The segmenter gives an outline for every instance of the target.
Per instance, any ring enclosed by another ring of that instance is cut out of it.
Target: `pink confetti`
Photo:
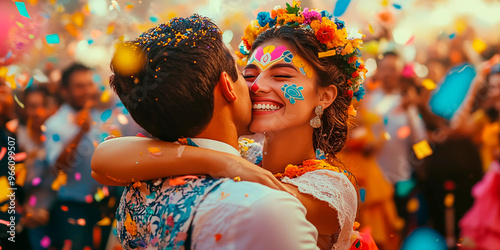
[[[108,195],[109,197],[109,190],[107,186],[103,186],[102,189],[103,194],[107,197]]]
[[[86,202],[88,203],[92,203],[93,202],[93,198],[92,195],[88,194],[90,195],[86,195],[85,198]]]
[[[26,160],[27,154],[26,152],[22,152],[20,153],[16,153],[15,156],[15,161],[18,162],[23,161],[25,158]]]
[[[41,178],[39,177],[35,177],[32,181],[32,186],[38,186],[41,182]]]
[[[48,248],[50,245],[51,241],[49,237],[48,236],[44,236],[40,242],[40,245],[44,248]]]
[[[78,172],[76,172],[75,175],[75,179],[76,181],[80,181],[81,179],[81,174]]]
[[[5,155],[7,151],[7,148],[6,147],[2,147],[0,153],[0,160],[3,159],[3,158]]]
[[[37,197],[33,195],[31,197],[30,195],[29,202],[30,206],[34,207],[35,206],[37,201]]]

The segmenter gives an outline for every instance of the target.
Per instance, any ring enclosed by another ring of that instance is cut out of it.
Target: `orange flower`
[[[316,31],[316,37],[320,42],[324,44],[328,44],[330,41],[334,39],[335,34],[335,30],[333,27],[327,26],[322,26],[321,28]]]
[[[286,13],[286,10],[284,9],[279,8],[281,9],[273,10],[271,12],[271,18],[275,18],[276,16],[281,15]]]

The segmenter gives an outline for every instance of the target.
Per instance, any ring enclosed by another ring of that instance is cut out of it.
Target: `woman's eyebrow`
[[[257,66],[253,64],[248,64],[244,69],[244,70],[249,69],[259,69],[258,66]]]
[[[293,69],[298,72],[298,71],[293,65],[286,63],[277,63],[270,67],[270,70],[280,68],[289,68]]]

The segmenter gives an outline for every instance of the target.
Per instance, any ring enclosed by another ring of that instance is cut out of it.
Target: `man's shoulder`
[[[68,116],[70,112],[70,107],[66,104],[62,104],[58,110],[51,116],[45,121],[44,125],[49,128],[56,127],[64,126],[65,124],[69,123],[69,118]]]

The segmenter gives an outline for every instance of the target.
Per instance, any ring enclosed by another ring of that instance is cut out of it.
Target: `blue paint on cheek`
[[[289,100],[291,104],[295,104],[296,102],[296,100],[304,100],[304,98],[301,92],[302,89],[303,91],[303,87],[302,86],[298,86],[294,84],[288,85],[289,84],[284,84],[281,89],[283,91],[284,95],[285,98]]]

